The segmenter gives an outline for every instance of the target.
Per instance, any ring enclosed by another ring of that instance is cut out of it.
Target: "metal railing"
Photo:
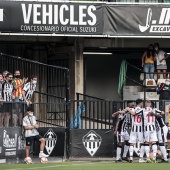
[[[74,117],[71,121],[71,128],[80,129],[111,129],[115,127],[117,119],[117,117],[113,118],[112,119],[112,114],[120,109],[124,109],[127,105],[127,101],[117,101],[99,100],[79,100],[75,101],[70,101],[69,104],[69,114],[74,113]],[[165,111],[165,117],[164,115],[165,122],[169,122],[170,102],[170,101],[166,100],[161,100],[163,101],[153,101],[156,108],[161,109],[159,110]],[[143,103],[143,108],[145,105],[145,100]],[[134,103],[135,105],[135,100]]]
[[[36,61],[23,58],[22,58],[18,56],[14,56],[1,53],[0,56],[0,63],[1,73],[6,70],[9,72],[14,73],[15,70],[19,70],[21,74],[21,77],[27,77],[29,78],[28,82],[29,82],[32,75],[36,75],[38,79],[37,83],[36,90],[34,93],[33,98],[34,103],[43,103],[47,105],[54,103],[63,103],[63,105],[59,104],[58,104],[58,108],[56,108],[55,104],[54,105],[55,107],[49,107],[48,105],[47,113],[51,114],[51,120],[53,117],[56,121],[58,113],[59,114],[65,114],[64,116],[68,118],[69,115],[67,113],[68,109],[66,107],[62,106],[68,101],[69,97],[69,71],[67,68],[49,65]],[[41,112],[44,113],[45,115],[45,112]]]
[[[107,99],[95,97],[93,96],[80,93],[76,93],[76,96],[77,100],[105,100]]]
[[[67,117],[66,114],[66,103],[64,102],[62,103],[32,103],[31,106],[32,107],[34,108],[34,114],[40,127],[64,127],[66,128]],[[23,102],[1,102],[0,105],[0,127],[18,127],[22,126],[22,121],[23,117],[27,115],[26,110],[29,107]]]
[[[37,121],[41,127],[45,127],[56,126],[67,127],[67,117],[65,113],[66,107],[68,107],[68,114],[74,113],[74,117],[72,121],[71,119],[72,128],[83,129],[110,129],[116,125],[116,118],[112,119],[112,114],[120,109],[124,109],[127,105],[127,101],[119,101],[97,100],[76,100],[74,101],[69,101],[67,104],[66,102],[60,103],[33,103],[31,107],[34,107],[34,113],[37,119]],[[9,127],[20,126],[22,123],[22,118],[26,115],[26,111],[27,105],[23,102],[0,102],[0,114],[1,122],[3,120],[0,125],[2,127]],[[168,117],[170,112],[170,100],[163,100],[161,101],[153,101],[156,108],[157,108],[166,112],[166,117],[165,121],[167,122],[169,121]],[[6,118],[10,119],[6,125]],[[74,125],[77,124],[77,127]],[[135,100],[134,103],[135,105]]]

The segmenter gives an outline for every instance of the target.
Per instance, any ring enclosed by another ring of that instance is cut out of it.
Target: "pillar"
[[[84,71],[83,56],[84,38],[75,38],[74,42],[74,46],[71,51],[69,60],[70,78],[70,100],[75,100],[76,98],[76,93],[83,93],[84,91]]]

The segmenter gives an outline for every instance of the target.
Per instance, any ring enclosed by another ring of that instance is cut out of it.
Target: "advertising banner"
[[[164,36],[170,35],[170,5],[149,5],[145,4],[147,5],[106,5],[104,9],[104,34],[110,35],[113,36]]]
[[[170,36],[170,5],[165,4],[121,4],[97,3],[62,2],[42,2],[4,1],[0,1],[0,33],[37,34],[44,34],[52,36],[57,34],[79,36],[94,36],[98,37],[105,36],[103,37],[116,36]]]
[[[53,128],[47,127],[49,128],[41,127],[37,129],[39,130],[38,131],[43,138],[45,138],[46,142],[44,152],[50,156],[59,156],[63,157],[64,155],[65,136],[65,128]],[[40,147],[39,142],[35,142],[34,144],[33,153],[34,151],[34,156],[38,156],[39,154],[39,149]]]
[[[70,149],[71,149],[70,153],[70,157],[77,157],[81,158],[86,157],[90,158],[101,157],[113,157],[115,152],[114,151],[114,142],[113,131],[103,130],[85,130],[75,129],[71,129],[70,134]]]
[[[25,155],[25,140],[22,140],[21,132],[21,128],[0,128],[0,159],[4,159],[20,157],[24,157]]]
[[[78,3],[71,3],[37,2],[22,2],[0,1],[0,32],[4,32],[27,33],[34,33],[32,34],[40,33],[53,34],[51,33],[62,34],[85,34],[92,35],[98,34],[98,35],[103,33],[102,4]]]
[[[22,128],[17,128],[11,127],[13,128],[0,128],[0,159],[12,159],[17,157],[22,158],[26,157],[25,156],[25,146],[26,148],[25,142],[26,144],[25,140],[22,140],[21,129]],[[64,156],[65,135],[65,128],[49,128],[51,127],[45,128],[41,128],[41,126],[38,130],[41,136],[45,138],[46,140],[46,142],[44,152],[49,155],[52,156]],[[34,142],[34,144],[31,148],[31,150],[33,149],[34,156],[38,156],[39,154],[40,143],[38,142]]]

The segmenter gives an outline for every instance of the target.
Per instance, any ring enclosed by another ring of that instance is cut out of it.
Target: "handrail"
[[[143,73],[145,73],[143,70],[131,64],[126,61],[127,64],[132,67],[138,70]]]
[[[83,119],[86,119],[94,122],[101,123],[108,125],[114,125],[112,123],[100,120],[99,120],[93,118],[85,117],[87,116],[82,116]]]
[[[120,68],[120,73],[123,74],[124,80],[123,78],[123,82],[122,83],[124,84],[121,84],[120,79],[121,81],[120,76],[119,74],[119,82],[118,93],[120,94],[122,88],[126,81],[124,79],[125,79],[127,78],[136,83],[139,85],[144,86],[144,85],[137,81],[131,78],[126,75],[127,69],[127,68],[125,70],[124,68],[122,73],[122,68],[121,70]],[[126,67],[128,66],[127,65],[141,72],[142,73],[147,74],[141,69],[140,69],[137,67],[129,63],[125,60],[123,61],[122,62],[121,67]]]
[[[38,64],[49,67],[58,68],[56,69],[68,70],[66,71],[70,70],[67,68],[58,66],[50,65],[43,63],[42,63],[38,61],[28,59],[17,56],[13,56],[8,54],[0,53],[1,56],[7,56],[11,58],[14,58],[19,60],[26,61],[31,63]]]
[[[77,97],[78,98],[78,95],[83,95],[81,96],[85,97],[83,96],[88,97],[95,99],[102,100],[108,100],[106,99],[100,98],[88,95],[80,93],[76,93]],[[80,99],[78,99],[78,100],[79,100]]]
[[[33,91],[36,93],[45,95],[49,96],[54,97],[65,100],[65,98],[63,97],[61,97],[47,93],[42,92],[38,91]]]
[[[35,120],[38,122],[47,124],[59,127],[63,128],[64,127],[66,130],[67,127],[56,125],[56,124],[51,123],[40,120]]]
[[[144,85],[131,78],[127,76],[125,77],[136,83],[142,86],[144,86]]]

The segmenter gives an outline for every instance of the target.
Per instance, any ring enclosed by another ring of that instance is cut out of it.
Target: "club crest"
[[[49,129],[44,136],[44,137],[46,140],[45,148],[46,148],[48,154],[50,155],[54,148],[56,144],[57,140],[57,136],[52,129]]]
[[[101,144],[102,140],[101,136],[100,136],[94,131],[92,130],[90,131],[84,136],[82,140],[83,142],[83,144],[86,149],[91,156],[95,156],[94,155],[99,148]]]

